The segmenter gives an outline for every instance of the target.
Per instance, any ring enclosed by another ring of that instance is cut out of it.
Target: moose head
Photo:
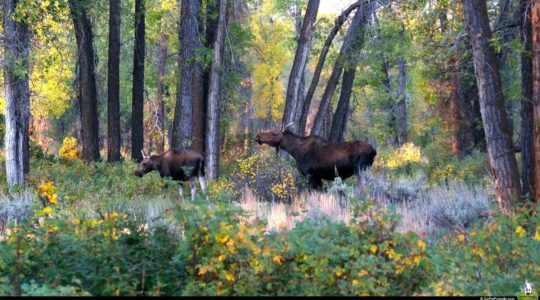
[[[265,131],[258,133],[255,137],[255,141],[260,144],[266,144],[273,147],[279,147],[279,145],[283,137],[283,133],[288,130],[290,129],[290,128],[293,124],[293,122],[281,127],[281,130],[275,130]]]
[[[141,150],[141,151],[143,158],[141,162],[139,164],[136,171],[135,170],[135,175],[141,177],[145,174],[154,170],[156,170],[156,166],[154,162],[152,161],[152,157],[143,150]]]

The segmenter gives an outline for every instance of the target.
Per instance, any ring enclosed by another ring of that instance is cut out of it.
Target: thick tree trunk
[[[358,9],[352,21],[342,46],[337,60],[327,84],[320,103],[319,108],[310,134],[321,135],[326,112],[330,106],[330,102],[342,72],[344,64],[349,62],[351,57],[352,52],[359,49],[363,42],[364,34],[363,26],[368,22],[368,19],[371,14],[373,5],[370,3],[367,4],[363,3]]]
[[[510,127],[504,102],[497,58],[490,45],[491,37],[491,32],[487,13],[486,2],[481,0],[464,0],[464,9],[467,25],[472,47],[476,78],[478,85],[481,110],[486,136],[488,153],[495,181],[496,196],[499,207],[503,213],[508,214],[513,210],[513,203],[521,198],[521,189],[510,131]]]
[[[540,198],[540,1],[533,1],[533,5],[531,9],[531,28],[532,36],[531,40],[533,53],[532,60],[532,84],[533,90],[532,101],[533,107],[534,147],[534,172],[535,176],[534,185],[533,185],[535,189],[534,202],[537,202]]]
[[[4,0],[3,7],[3,23],[4,61],[4,85],[6,104],[5,111],[6,133],[5,131],[6,169],[6,176],[7,182],[10,187],[16,184],[23,185],[29,169],[29,72],[28,60],[30,48],[30,43],[28,26],[23,20],[15,22],[13,18],[15,11],[17,0]]]
[[[343,75],[340,97],[338,103],[336,110],[333,116],[332,125],[330,130],[329,139],[332,142],[336,143],[344,141],[344,136],[346,129],[348,116],[349,112],[350,102],[350,98],[352,91],[353,84],[356,72],[355,65],[352,68],[345,71]]]
[[[296,114],[298,105],[303,98],[303,94],[300,94],[300,88],[302,84],[303,75],[310,52],[313,28],[317,15],[320,0],[309,0],[301,30],[293,64],[289,78],[285,102],[285,107],[282,120],[282,125],[286,125],[292,122],[296,124],[292,128],[293,132],[298,133],[297,118]]]
[[[119,161],[121,157],[120,152],[121,143],[120,130],[120,111],[119,94],[120,88],[119,84],[120,48],[120,25],[121,19],[120,15],[121,9],[120,0],[110,0],[109,6],[110,10],[109,15],[109,38],[108,61],[108,138],[107,143],[108,153],[107,158],[109,162]]]
[[[524,196],[527,195],[534,198],[534,165],[535,157],[534,147],[533,107],[532,99],[533,95],[532,78],[532,61],[530,53],[532,53],[531,34],[532,32],[530,14],[530,0],[521,0],[520,6],[521,12],[521,20],[523,20],[521,38],[524,48],[521,54],[521,158],[522,172],[521,176],[522,184],[522,192]]]
[[[205,169],[207,178],[216,179],[219,173],[219,152],[220,148],[219,137],[219,111],[220,107],[219,103],[220,95],[220,71],[223,59],[222,55],[225,32],[225,19],[227,4],[227,0],[220,0],[219,7],[219,17],[215,42],[213,49],[213,61],[210,72],[208,98],[208,116],[206,138]]]
[[[169,39],[169,35],[167,33],[161,32],[159,36],[158,44],[158,55],[157,78],[157,92],[156,96],[157,100],[157,124],[160,135],[160,137],[156,146],[158,152],[164,152],[165,138],[166,134],[164,125],[165,121],[165,117],[164,92],[163,80],[165,76],[166,70],[168,50],[167,45]]]
[[[399,99],[395,109],[397,128],[397,145],[401,146],[407,142],[408,123],[407,118],[407,107],[406,102],[407,98],[406,93],[406,84],[407,80],[406,73],[406,61],[402,57],[399,61],[398,66],[399,70],[398,85],[399,90],[398,95]]]
[[[136,0],[135,5],[135,26],[134,49],[133,75],[132,98],[132,144],[131,153],[132,159],[138,162],[142,160],[142,155],[141,151],[144,147],[144,125],[143,121],[144,103],[144,71],[145,49],[145,11],[144,0]]]
[[[351,12],[359,7],[362,3],[370,3],[371,0],[361,0],[352,4],[338,16],[335,21],[335,24],[328,36],[322,49],[316,66],[315,71],[306,95],[303,101],[302,106],[301,114],[298,121],[299,127],[298,131],[301,135],[305,134],[307,118],[312,99],[319,81],[321,72],[325,62],[329,50],[333,40],[339,30]]]
[[[202,46],[200,42],[200,35],[198,29],[198,18],[200,4],[200,0],[181,0],[181,11],[180,32],[179,36],[181,48],[180,53],[180,70],[179,97],[176,101],[171,147],[178,150],[190,148],[193,142],[193,118],[199,118],[199,115],[194,116],[194,102],[200,100],[196,97],[201,97],[202,73],[202,69],[200,64],[196,58],[196,50]]]
[[[76,39],[78,48],[79,80],[79,95],[81,104],[80,108],[81,120],[81,133],[83,150],[82,153],[82,158],[87,161],[95,161],[99,160],[99,136],[97,104],[97,93],[95,77],[93,37],[91,24],[86,12],[85,2],[74,0],[69,0],[69,5],[74,24]]]
[[[474,72],[472,61],[466,61],[464,62],[458,62],[459,66],[457,70],[454,71],[453,78],[455,86],[455,91],[452,97],[455,101],[456,109],[452,117],[456,119],[456,126],[454,127],[456,144],[454,147],[454,153],[460,155],[465,155],[470,154],[475,144],[475,139],[474,135],[475,129],[475,115],[473,102],[478,102],[478,91],[475,83],[472,83],[466,78],[469,71]],[[467,67],[470,66],[470,71]],[[461,53],[457,55],[462,55]]]

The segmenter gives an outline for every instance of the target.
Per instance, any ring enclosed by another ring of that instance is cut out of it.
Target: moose
[[[296,165],[301,174],[307,177],[311,188],[315,190],[322,190],[322,179],[331,180],[338,176],[344,180],[355,174],[359,186],[361,182],[361,172],[371,166],[377,153],[373,146],[365,142],[356,140],[342,143],[334,144],[316,135],[304,137],[299,136],[290,131],[287,125],[281,131],[264,131],[257,134],[254,140],[260,144],[266,144],[276,148],[276,152],[280,148],[289,153],[296,161]]]
[[[171,149],[160,154],[154,155],[149,155],[143,150],[141,150],[143,158],[134,174],[140,177],[154,170],[158,171],[161,177],[170,177],[174,180],[179,182],[180,186],[179,189],[180,197],[183,198],[182,181],[189,181],[191,190],[191,199],[194,200],[196,192],[195,177],[198,177],[200,187],[203,193],[206,194],[206,187],[204,169],[204,158],[202,154],[191,150],[179,151]]]

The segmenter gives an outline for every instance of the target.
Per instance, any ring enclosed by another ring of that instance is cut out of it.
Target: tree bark
[[[219,115],[220,84],[220,71],[223,59],[222,51],[223,47],[225,32],[225,19],[227,4],[227,0],[219,0],[219,17],[215,42],[213,48],[213,61],[210,72],[208,98],[208,116],[206,138],[205,168],[206,174],[209,179],[217,179],[219,172],[219,139]]]
[[[349,69],[344,72],[342,81],[341,92],[337,107],[332,120],[332,125],[330,131],[329,137],[329,141],[336,143],[343,142],[346,129],[348,116],[349,112],[350,102],[350,98],[352,91],[353,84],[356,72],[356,63],[354,67]]]
[[[144,125],[143,121],[144,103],[144,71],[145,49],[145,11],[144,0],[136,0],[135,5],[135,25],[134,48],[133,76],[132,97],[132,144],[131,153],[132,159],[138,162],[142,161],[142,155],[141,151],[144,147]]]
[[[171,147],[178,150],[186,149],[192,146],[193,130],[193,118],[198,116],[194,116],[193,106],[200,96],[202,81],[202,69],[200,64],[196,59],[196,50],[202,46],[200,42],[200,35],[198,31],[198,16],[200,4],[200,0],[181,0],[181,11],[180,32],[179,36],[181,48],[180,55],[180,78],[178,98],[176,102],[172,136]]]
[[[28,25],[23,21],[15,21],[13,18],[18,0],[4,0],[3,7],[3,28],[4,50],[4,86],[6,103],[5,112],[6,129],[5,136],[6,162],[6,177],[9,188],[15,185],[24,185],[25,177],[29,170],[29,66],[30,36]]]
[[[298,133],[297,118],[296,113],[299,102],[302,100],[303,96],[300,92],[304,72],[310,51],[314,24],[317,16],[320,0],[309,0],[303,22],[293,64],[289,78],[285,102],[285,107],[282,120],[282,125],[286,125],[292,122],[296,124],[292,128],[293,132]]]
[[[398,65],[399,70],[398,85],[399,90],[398,95],[399,99],[395,109],[397,128],[397,144],[399,147],[406,143],[407,141],[408,124],[407,117],[407,107],[406,102],[407,98],[406,91],[406,84],[407,80],[406,69],[406,62],[404,58],[400,58]]]
[[[464,11],[472,47],[476,78],[478,85],[481,110],[487,142],[488,153],[495,181],[497,203],[503,213],[508,214],[513,210],[513,203],[521,198],[521,189],[510,131],[508,118],[504,102],[497,58],[490,44],[492,36],[487,13],[486,2],[481,0],[464,0]]]
[[[522,184],[522,192],[524,196],[529,195],[531,198],[534,197],[534,165],[535,157],[534,147],[533,107],[532,99],[533,95],[532,78],[532,61],[530,53],[532,53],[532,45],[531,41],[532,33],[530,14],[530,0],[521,0],[520,6],[521,14],[521,20],[523,20],[521,38],[524,48],[521,54],[521,146],[521,158],[522,172],[521,176]]]
[[[335,21],[335,25],[330,32],[321,51],[311,82],[306,95],[303,101],[302,106],[301,114],[298,122],[299,126],[299,134],[305,134],[306,124],[308,114],[312,99],[319,81],[321,72],[325,62],[329,50],[333,40],[341,27],[351,12],[356,9],[362,4],[371,2],[371,0],[361,0],[352,4],[337,17]]]
[[[532,35],[531,40],[533,53],[532,58],[532,85],[533,89],[532,102],[533,108],[534,148],[534,173],[535,178],[534,183],[535,193],[533,201],[536,202],[540,199],[540,123],[540,1],[533,1],[531,12],[531,25]]]
[[[167,57],[168,53],[167,44],[169,39],[169,35],[165,32],[161,32],[159,36],[158,55],[157,82],[157,92],[156,96],[157,100],[157,124],[160,135],[160,137],[156,146],[158,152],[164,152],[165,138],[166,134],[164,125],[165,121],[165,109],[163,97],[164,95],[164,91],[163,80],[165,76],[166,70]]]
[[[86,2],[74,0],[69,0],[69,6],[73,21],[78,49],[79,79],[79,95],[81,104],[80,109],[81,118],[82,158],[87,161],[96,161],[100,159],[99,148],[99,136],[97,104],[97,93],[95,77],[94,52],[93,43],[93,36],[91,24],[86,12]]]
[[[355,44],[362,45],[363,41],[363,35],[364,31],[362,27],[368,22],[368,19],[371,14],[371,3],[363,3],[357,11],[352,21],[342,46],[337,60],[327,84],[321,100],[317,114],[315,118],[311,133],[313,135],[321,135],[326,111],[330,105],[331,99],[339,80],[345,63],[348,63],[351,59],[352,53],[360,48]]]
[[[109,38],[108,61],[108,138],[107,143],[108,149],[108,153],[107,157],[109,162],[119,161],[121,156],[120,153],[121,142],[120,131],[120,111],[119,94],[120,88],[119,84],[120,48],[120,40],[121,4],[120,0],[110,0],[109,5]]]

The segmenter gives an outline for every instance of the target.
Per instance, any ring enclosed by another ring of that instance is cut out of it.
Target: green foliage
[[[493,216],[490,223],[429,239],[396,230],[398,219],[393,213],[369,200],[350,198],[351,223],[347,224],[326,219],[304,219],[291,229],[278,232],[266,232],[265,222],[254,220],[237,206],[214,198],[231,198],[212,194],[209,201],[199,198],[194,202],[177,202],[176,188],[163,188],[164,184],[172,183],[151,172],[141,179],[133,175],[134,162],[86,164],[79,160],[58,162],[49,158],[32,166],[35,171],[30,181],[38,190],[33,206],[34,214],[18,222],[8,224],[0,233],[0,295],[161,295],[165,296],[208,295],[440,295],[515,294],[525,279],[535,278],[539,271],[540,222],[538,216],[524,211],[509,218],[501,215]],[[153,201],[141,204],[159,211],[145,214],[135,208],[144,196],[153,196]],[[164,197],[175,199],[172,205],[161,207],[155,202]],[[230,187],[215,191],[230,192]],[[248,168],[256,168],[255,163]]]
[[[433,263],[437,268],[438,277],[426,292],[432,295],[445,296],[452,295],[514,295],[518,293],[526,280],[537,278],[540,273],[540,220],[539,216],[540,210],[539,208],[532,217],[530,210],[524,210],[512,217],[498,216],[495,221],[480,228],[473,229],[445,237],[434,247],[429,249]]]

